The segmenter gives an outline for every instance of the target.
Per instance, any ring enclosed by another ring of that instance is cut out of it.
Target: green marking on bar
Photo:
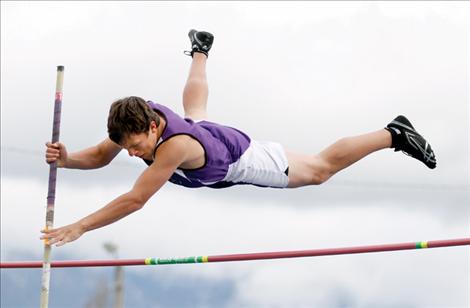
[[[428,243],[426,242],[418,242],[417,244],[416,242],[416,247],[417,249],[428,248]]]
[[[160,259],[160,258],[156,260],[156,264],[162,265],[173,264],[185,264],[196,263],[197,261],[196,257],[188,257],[186,258],[176,258],[164,259]]]

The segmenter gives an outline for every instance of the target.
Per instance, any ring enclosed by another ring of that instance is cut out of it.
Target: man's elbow
[[[96,157],[95,164],[97,168],[101,168],[106,166],[109,165],[112,160],[108,158],[103,156],[98,156],[100,157]]]
[[[131,194],[130,197],[129,209],[133,212],[137,211],[143,208],[147,200],[146,200],[140,196],[133,194]]]

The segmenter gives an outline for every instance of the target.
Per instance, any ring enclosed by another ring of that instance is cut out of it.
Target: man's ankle
[[[202,52],[200,52],[194,51],[193,54],[193,59],[196,60],[204,60],[208,58],[207,55]]]

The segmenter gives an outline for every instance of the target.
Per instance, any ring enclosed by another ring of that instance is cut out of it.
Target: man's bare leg
[[[288,187],[298,187],[308,185],[314,185],[323,183],[336,173],[372,153],[379,150],[391,147],[392,141],[391,133],[385,129],[383,129],[363,135],[343,138],[334,143],[316,155],[310,155],[302,154],[286,151],[289,164],[289,182]]]
[[[185,113],[185,116],[194,120],[198,120],[207,119],[208,84],[206,74],[206,65],[207,57],[202,53],[194,52],[193,58],[189,74],[183,93],[183,105]]]
[[[207,119],[208,84],[206,74],[206,64],[208,56],[208,53],[212,46],[214,40],[214,36],[208,32],[191,29],[188,34],[191,44],[191,51],[185,52],[185,53],[193,58],[189,74],[183,93],[183,105],[185,113],[185,116],[194,120],[200,120]]]

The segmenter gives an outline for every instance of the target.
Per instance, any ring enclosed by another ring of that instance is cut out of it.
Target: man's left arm
[[[45,234],[40,238],[48,240],[50,245],[62,246],[66,243],[78,239],[83,233],[108,225],[142,208],[147,201],[165,184],[179,165],[184,162],[187,156],[187,148],[185,143],[177,138],[172,138],[176,140],[169,140],[159,147],[156,156],[159,158],[143,172],[139,177],[131,190],[115,199],[101,209],[74,223],[60,228],[48,230],[41,230]]]

